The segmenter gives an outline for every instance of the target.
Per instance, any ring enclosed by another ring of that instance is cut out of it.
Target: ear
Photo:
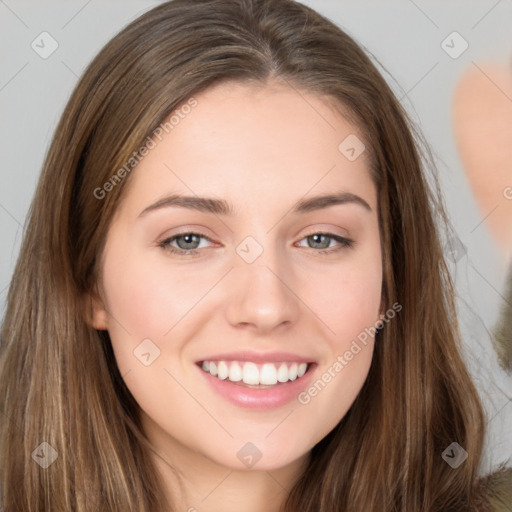
[[[87,323],[97,330],[108,330],[108,314],[103,301],[96,287],[91,292],[87,294],[86,301],[86,319]]]

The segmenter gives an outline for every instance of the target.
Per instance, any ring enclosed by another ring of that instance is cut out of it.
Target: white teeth
[[[258,364],[251,362],[227,361],[205,361],[200,365],[204,371],[222,380],[228,380],[234,382],[241,382],[250,385],[259,385],[272,386],[278,383],[285,383],[289,381],[293,381],[303,376],[306,372],[308,368],[308,363],[288,363],[284,362],[275,364],[271,363]]]
[[[282,363],[279,368],[277,374],[277,380],[282,383],[287,382],[289,379],[289,371],[287,365],[284,363]]]
[[[217,375],[219,379],[224,380],[228,378],[229,372],[228,366],[227,366],[226,362],[222,361],[221,360],[218,364],[217,372],[218,370],[218,375]]]
[[[277,383],[277,371],[275,365],[267,363],[262,366],[259,378],[260,384],[267,385],[273,385]]]
[[[259,377],[259,372],[258,368],[255,364],[250,362],[246,362],[243,367],[243,381],[245,384],[256,385],[260,384]]]
[[[242,380],[243,375],[242,373],[242,369],[238,363],[234,362],[235,363],[232,363],[229,369],[229,374],[228,379],[233,382],[237,382]]]

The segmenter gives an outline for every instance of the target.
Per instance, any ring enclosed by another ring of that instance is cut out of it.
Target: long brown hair
[[[129,172],[100,199],[98,192],[180,104],[207,88],[224,80],[264,84],[273,79],[300,90],[317,93],[361,128],[372,162],[371,170],[378,190],[384,273],[382,302],[385,309],[398,301],[402,312],[379,333],[369,375],[356,401],[337,427],[312,450],[311,464],[293,488],[283,509],[289,512],[377,511],[460,511],[484,506],[476,487],[484,433],[484,419],[480,400],[460,355],[452,286],[443,257],[436,219],[444,220],[442,209],[423,172],[417,137],[404,111],[368,56],[347,34],[313,10],[291,0],[176,0],[159,5],[137,19],[110,41],[88,67],[67,104],[49,150],[30,211],[25,234],[9,292],[6,315],[2,331],[0,394],[3,398],[0,442],[2,502],[5,511],[169,511],[157,472],[150,459],[151,446],[140,426],[139,408],[118,371],[107,332],[94,330],[87,320],[87,294],[92,292],[99,275],[99,262],[109,225],[130,176]],[[441,458],[444,450],[455,441],[468,452],[468,459],[455,470]],[[58,458],[45,469],[34,462],[39,452],[54,454],[44,442],[53,448]]]

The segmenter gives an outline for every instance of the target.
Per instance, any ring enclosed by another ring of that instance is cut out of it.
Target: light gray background
[[[452,268],[461,298],[459,304],[467,360],[485,402],[489,418],[485,471],[512,457],[512,378],[499,369],[488,335],[496,319],[505,275],[505,264],[487,230],[469,189],[455,148],[450,112],[453,90],[457,79],[463,71],[484,61],[495,60],[504,64],[512,57],[512,0],[451,1],[403,0],[387,1],[307,0],[303,2],[330,18],[370,50],[391,75],[385,74],[393,89],[421,128],[436,156],[446,202],[454,227],[467,252]],[[46,151],[63,108],[78,77],[99,49],[126,24],[159,2],[145,0],[103,1],[99,0],[37,1],[0,0],[0,109],[2,120],[0,127],[0,234],[2,245],[0,256],[0,301],[4,315],[7,290],[19,249],[25,219]],[[441,42],[454,31],[458,31],[470,46],[457,60],[452,58],[441,48]],[[30,45],[44,30],[58,42],[58,48],[48,59],[42,59]]]

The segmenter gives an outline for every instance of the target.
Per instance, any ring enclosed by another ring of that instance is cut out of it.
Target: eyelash
[[[158,242],[158,246],[170,253],[180,255],[197,255],[200,249],[193,249],[187,250],[176,248],[169,244],[179,238],[188,235],[198,236],[198,237],[203,238],[211,242],[212,241],[209,237],[198,232],[182,232]],[[300,241],[316,235],[325,236],[338,242],[339,246],[325,249],[316,250],[313,248],[309,248],[320,255],[327,255],[345,249],[353,248],[354,244],[353,240],[332,233],[324,232],[314,232],[304,236]]]

